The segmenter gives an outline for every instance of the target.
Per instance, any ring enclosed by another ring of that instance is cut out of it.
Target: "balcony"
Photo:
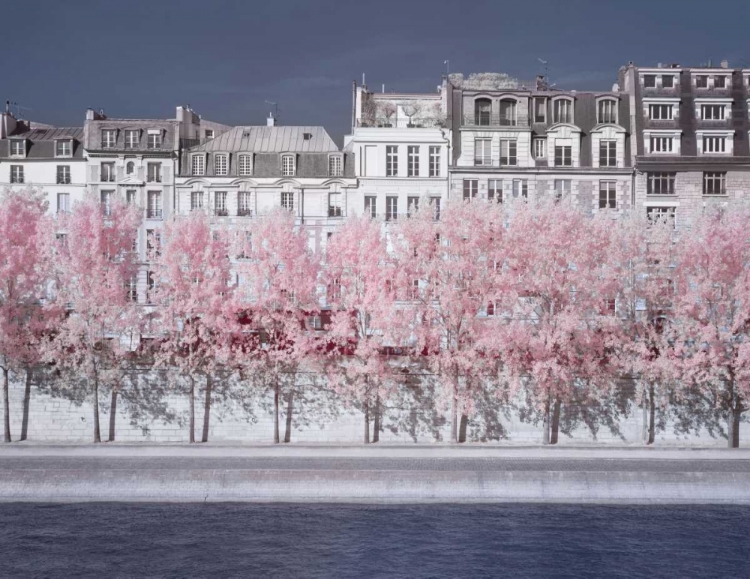
[[[329,207],[328,210],[328,217],[331,218],[338,218],[342,217],[342,208],[340,207]]]
[[[147,210],[147,218],[150,219],[162,219],[163,217],[163,213],[162,209],[159,209],[151,208]]]
[[[462,121],[462,126],[473,127],[530,127],[528,115],[524,114],[508,115],[504,115],[493,113],[478,112],[464,115]]]
[[[450,120],[445,117],[397,117],[375,117],[358,119],[356,123],[356,127],[371,128],[444,128],[448,126]]]
[[[227,217],[229,214],[227,209],[225,208],[216,208],[214,211],[214,215],[218,217]]]
[[[161,183],[162,179],[161,174],[149,174],[147,177],[147,182],[150,183]]]
[[[237,212],[237,216],[242,217],[252,217],[253,214],[252,209],[246,208],[238,208]]]

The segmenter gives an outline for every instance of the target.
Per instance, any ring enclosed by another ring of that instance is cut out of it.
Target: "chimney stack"
[[[276,126],[276,118],[274,117],[272,111],[270,114],[269,112],[269,116],[267,119],[267,126],[270,127]]]
[[[729,67],[729,65],[728,60],[722,60],[720,64],[721,68],[724,69],[728,69]]]

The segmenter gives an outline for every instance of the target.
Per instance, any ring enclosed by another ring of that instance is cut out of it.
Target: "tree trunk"
[[[293,412],[293,390],[291,390],[288,395],[287,401],[286,420],[284,442],[289,443],[291,439],[292,420]]]
[[[653,444],[655,440],[655,390],[653,384],[649,384],[649,398],[648,402],[649,406],[649,417],[648,436],[648,440],[647,444]]]
[[[380,420],[380,410],[381,410],[379,394],[376,394],[374,413],[373,434],[372,438],[372,442],[375,443],[379,442]]]
[[[550,445],[550,404],[549,399],[545,402],[543,421],[543,445]]]
[[[558,440],[559,427],[560,413],[561,403],[559,398],[556,398],[554,402],[551,423],[550,444],[557,444]]]
[[[466,437],[468,421],[468,416],[462,412],[460,419],[459,431],[458,436],[458,443],[466,443]]]
[[[212,386],[213,382],[211,377],[207,375],[206,382],[205,403],[204,410],[204,414],[202,438],[202,442],[207,442],[209,433],[210,417],[211,400]]]
[[[22,427],[20,439],[22,441],[27,440],[30,405],[30,401],[32,378],[33,373],[31,368],[26,368],[26,380],[24,396]]]
[[[115,442],[116,413],[117,409],[118,388],[112,388],[111,398],[109,420],[109,433],[108,442]]]
[[[364,403],[364,443],[369,445],[370,441],[369,417],[369,405],[366,400]]]
[[[189,426],[190,430],[189,435],[189,442],[194,444],[195,440],[195,382],[194,378],[191,373],[189,377],[190,382],[189,399]]]
[[[274,438],[273,442],[277,445],[280,441],[279,428],[279,389],[278,378],[274,386],[274,405],[273,414],[274,412],[273,420],[274,424],[273,425],[274,431],[273,438]]]
[[[97,376],[94,380],[93,397],[94,431],[94,443],[101,443],[100,425],[99,406],[98,394],[99,390],[99,382]]]
[[[458,443],[458,419],[457,410],[458,402],[457,389],[458,387],[456,382],[453,387],[452,405],[451,428],[451,443]]]
[[[9,378],[8,376],[9,372],[7,368],[3,368],[3,393],[4,415],[4,442],[7,443],[11,442],[10,421],[9,396]]]
[[[728,448],[739,448],[740,423],[742,410],[739,403],[735,403],[730,409],[730,413],[728,419]]]

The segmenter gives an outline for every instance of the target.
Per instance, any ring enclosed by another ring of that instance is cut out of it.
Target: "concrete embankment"
[[[609,448],[517,448],[434,446],[349,447],[195,446],[47,446],[13,445],[0,448],[0,501],[66,502],[71,501],[207,501],[373,503],[468,502],[502,503],[513,502],[659,504],[681,503],[750,504],[750,453],[745,451]]]

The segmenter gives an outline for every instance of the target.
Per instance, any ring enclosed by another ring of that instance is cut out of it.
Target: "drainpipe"
[[[441,129],[440,132],[443,139],[446,144],[447,148],[446,179],[446,189],[447,187],[446,196],[446,203],[450,198],[450,173],[449,169],[451,160],[451,141],[447,138],[445,134],[445,130]]]

